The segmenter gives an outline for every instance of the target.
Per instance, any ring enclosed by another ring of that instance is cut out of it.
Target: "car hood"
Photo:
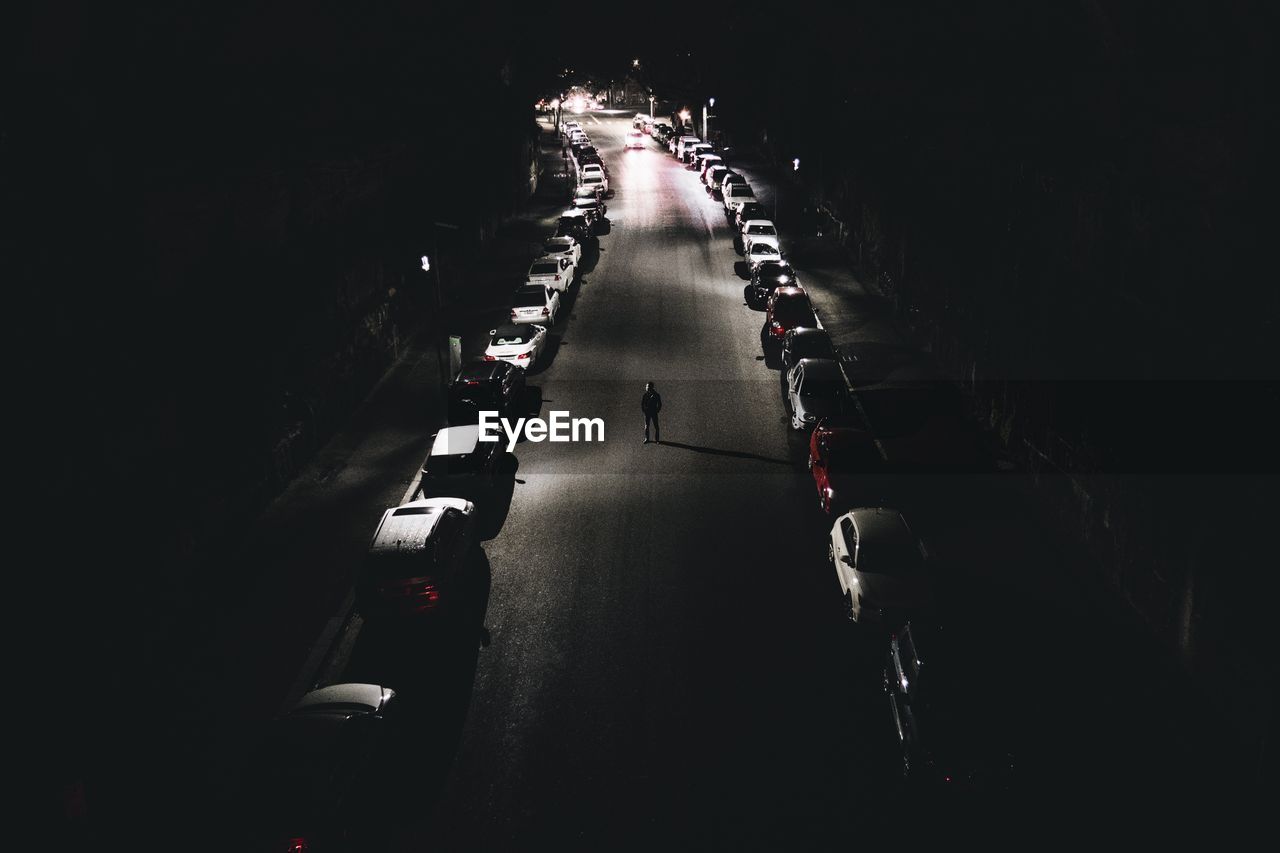
[[[931,600],[931,590],[927,580],[922,577],[899,577],[881,574],[858,572],[860,594],[870,604],[878,608],[907,609],[927,606]]]

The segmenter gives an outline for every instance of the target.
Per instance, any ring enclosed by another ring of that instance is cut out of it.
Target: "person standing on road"
[[[641,407],[644,417],[644,439],[642,443],[649,443],[649,431],[651,422],[654,430],[654,442],[660,443],[660,432],[658,416],[662,406],[661,395],[654,389],[654,383],[651,381],[646,384],[646,388],[641,400]]]

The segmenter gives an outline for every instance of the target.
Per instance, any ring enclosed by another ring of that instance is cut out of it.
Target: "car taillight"
[[[305,853],[308,849],[308,845],[305,838],[298,837],[288,839],[286,848],[285,849],[286,853]]]
[[[494,356],[486,354],[484,357],[484,361],[488,362],[492,362],[498,359]]]
[[[559,274],[558,274],[554,276],[554,280],[558,282],[561,278]]]
[[[550,315],[550,311],[549,307],[544,307],[542,311],[542,316],[547,317],[551,316]]]
[[[517,313],[516,309],[512,309],[510,313],[511,318],[514,320],[518,317],[518,313]]]
[[[785,334],[785,329],[782,324],[775,320],[770,323],[770,333],[775,337],[783,337]]]
[[[516,356],[517,360],[527,360],[530,356],[530,354],[526,352],[527,353],[522,353]]]

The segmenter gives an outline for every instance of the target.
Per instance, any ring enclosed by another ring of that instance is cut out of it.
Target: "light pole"
[[[648,100],[650,105],[649,115],[651,118],[655,118],[654,113],[655,103],[655,99],[652,91],[650,91]]]
[[[774,195],[774,211],[773,220],[776,228],[778,224],[779,201],[783,185],[783,179],[781,174],[779,174],[777,184]],[[801,160],[797,157],[792,159],[793,172],[798,172]]]
[[[709,107],[714,109],[715,97],[708,98],[708,103],[703,106],[703,139],[708,142],[710,141],[709,126],[709,120],[713,117],[709,112]]]

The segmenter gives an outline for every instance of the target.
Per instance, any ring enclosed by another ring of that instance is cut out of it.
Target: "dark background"
[[[17,455],[30,554],[18,574],[35,581],[29,613],[41,636],[38,664],[59,715],[58,761],[71,763],[100,732],[84,722],[79,696],[125,689],[184,625],[186,607],[232,581],[203,571],[360,399],[391,359],[389,289],[413,306],[426,303],[412,274],[426,224],[441,217],[465,225],[459,241],[480,241],[517,205],[534,101],[579,80],[633,80],[694,111],[711,94],[725,140],[805,163],[800,183],[831,211],[859,274],[878,280],[1019,461],[1098,478],[1088,501],[1050,490],[1049,499],[1100,555],[1100,573],[1175,647],[1174,609],[1147,576],[1197,577],[1212,649],[1182,648],[1189,661],[1232,676],[1261,658],[1272,569],[1276,287],[1262,256],[1261,176],[1270,172],[1272,32],[1265,4],[1196,2],[1006,3],[725,3],[697,11],[675,4],[378,5],[371,8],[334,3],[39,3],[10,13],[3,115],[4,271],[19,356],[10,414],[24,429]]]

